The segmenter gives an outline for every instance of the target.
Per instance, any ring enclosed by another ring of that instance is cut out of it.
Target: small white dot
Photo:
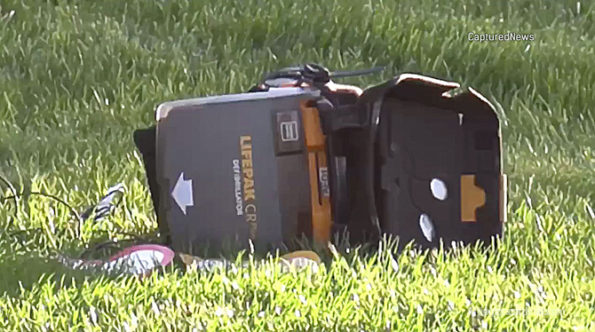
[[[444,200],[448,197],[448,193],[446,185],[442,180],[435,178],[431,180],[430,184],[430,188],[433,195],[436,199],[440,200]]]
[[[426,239],[430,242],[432,242],[435,233],[434,228],[434,227],[430,218],[427,214],[421,214],[419,220],[419,224],[423,234]]]

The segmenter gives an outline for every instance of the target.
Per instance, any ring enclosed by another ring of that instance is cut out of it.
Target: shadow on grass
[[[2,271],[0,278],[0,295],[7,295],[13,297],[17,297],[24,291],[31,291],[35,285],[38,285],[41,279],[45,279],[44,283],[51,281],[58,285],[63,281],[62,285],[67,286],[90,277],[90,274],[69,269],[56,260],[31,254],[26,254],[22,255],[18,254],[5,259],[0,262],[0,271]]]
[[[55,288],[62,288],[77,284],[85,280],[92,280],[96,278],[117,278],[119,275],[110,275],[97,270],[77,270],[70,267],[70,262],[65,265],[56,255],[37,250],[30,250],[35,244],[40,242],[39,233],[21,232],[17,234],[0,233],[0,253],[3,253],[0,263],[0,296],[5,295],[15,297],[19,296],[24,292],[33,290],[35,286],[40,286],[50,283]],[[85,255],[85,260],[106,259],[124,247],[103,247],[96,250],[91,250],[89,254]],[[76,261],[80,254],[81,249],[77,247],[75,243],[67,243],[59,253],[68,260]],[[119,245],[127,246],[132,245],[127,240]],[[105,238],[98,238],[97,243],[103,243]]]

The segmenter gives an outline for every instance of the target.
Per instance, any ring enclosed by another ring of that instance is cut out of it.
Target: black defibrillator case
[[[364,90],[338,87],[326,81],[319,85],[276,89],[258,88],[247,94],[213,97],[164,103],[157,110],[157,127],[135,131],[135,142],[143,156],[147,176],[161,231],[175,248],[184,251],[207,242],[219,243],[225,239],[279,244],[306,235],[323,242],[332,241],[334,232],[346,231],[353,243],[378,240],[383,233],[397,237],[400,248],[412,241],[423,248],[437,247],[443,242],[447,247],[454,242],[473,243],[477,241],[488,243],[502,234],[506,205],[506,181],[502,170],[501,139],[499,121],[492,105],[473,89],[454,95],[450,93],[459,84],[413,74],[402,74],[387,82]],[[244,181],[249,181],[256,196],[247,193]],[[256,214],[257,224],[251,224],[246,212]],[[246,206],[255,206],[254,211],[245,211]]]

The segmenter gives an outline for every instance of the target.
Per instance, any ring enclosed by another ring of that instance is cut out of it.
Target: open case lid
[[[498,118],[493,106],[477,92],[470,88],[463,92],[452,94],[453,89],[459,88],[459,84],[414,74],[402,74],[383,84],[366,89],[360,97],[356,106],[358,112],[364,113],[367,121],[361,123],[361,134],[353,145],[351,166],[356,169],[351,175],[352,194],[350,215],[347,223],[353,239],[362,240],[359,234],[387,233],[399,235],[401,244],[415,239],[425,246],[438,246],[440,239],[448,243],[452,241],[474,242],[479,239],[489,242],[491,237],[502,233],[502,223],[505,218],[506,196],[505,178],[502,173],[501,138]],[[449,191],[449,198],[437,199],[435,193],[436,184]],[[427,219],[432,220],[429,230],[420,230]],[[342,127],[336,123],[327,127]]]

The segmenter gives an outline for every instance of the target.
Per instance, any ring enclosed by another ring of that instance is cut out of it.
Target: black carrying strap
[[[139,129],[135,130],[133,136],[135,144],[142,156],[145,170],[154,207],[155,211],[158,211],[159,201],[159,193],[156,175],[156,126],[152,126],[145,129]]]
[[[327,138],[329,161],[331,172],[331,197],[333,201],[333,215],[335,223],[347,225],[350,240],[355,243],[377,240],[382,235],[376,206],[375,183],[375,147],[381,106],[387,89],[393,86],[392,81],[387,83],[367,89],[354,103],[346,105],[338,105],[324,101],[318,102],[323,130]],[[323,91],[323,95],[328,98],[333,98],[332,92]]]
[[[166,223],[160,220],[159,215],[160,189],[157,181],[156,158],[156,127],[155,125],[148,128],[135,130],[133,134],[134,143],[142,156],[146,176],[157,220],[160,233],[165,237],[165,243],[171,243],[169,235],[169,229]]]

